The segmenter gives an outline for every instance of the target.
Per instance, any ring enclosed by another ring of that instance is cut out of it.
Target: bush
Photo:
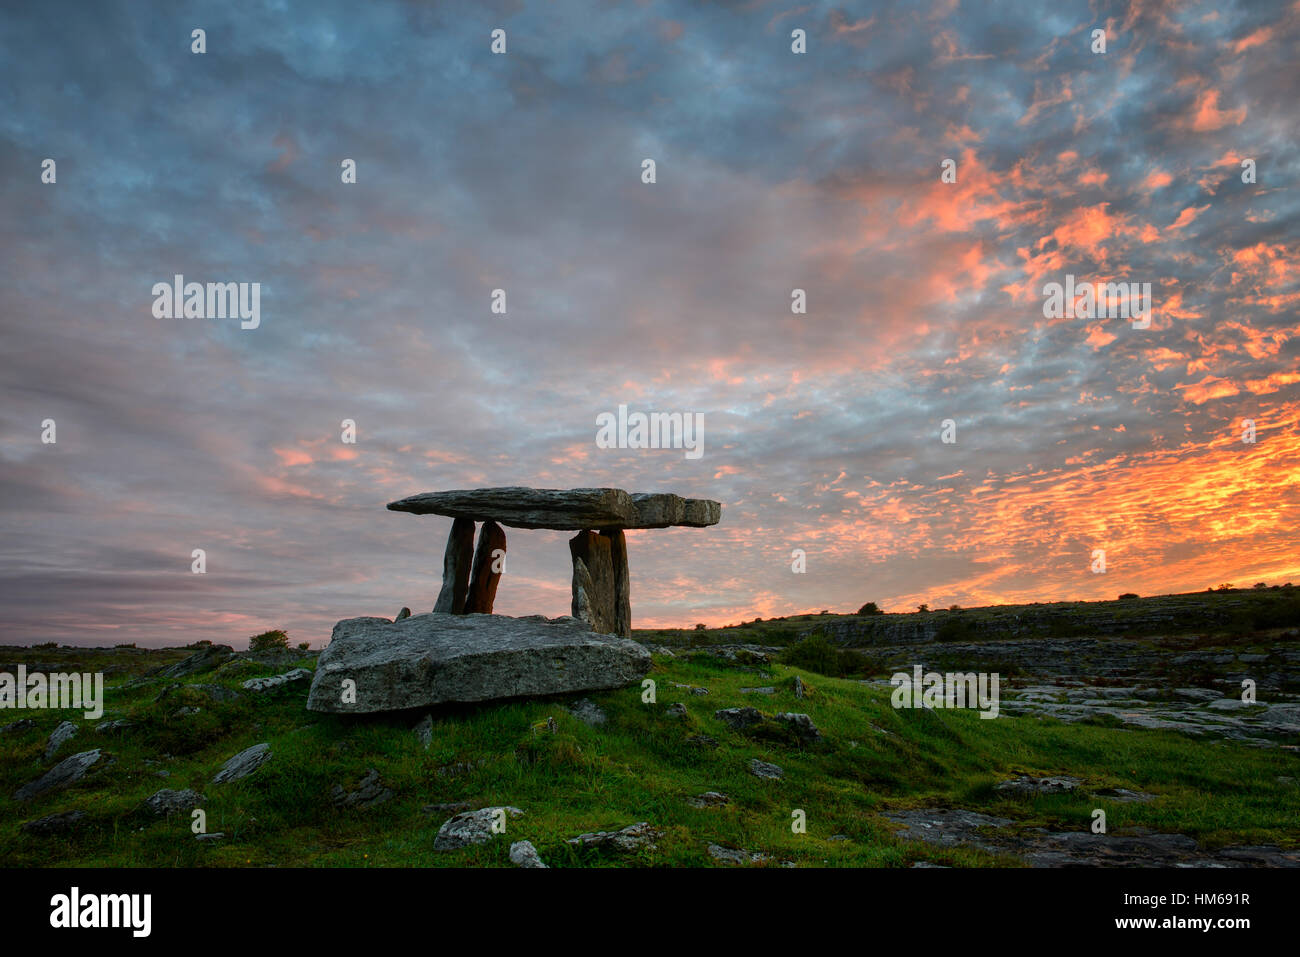
[[[308,651],[310,647],[308,642],[304,641],[305,642],[300,642],[297,646],[298,649],[302,651]]]
[[[289,641],[286,631],[281,630],[271,630],[250,638],[249,651],[255,653],[282,651],[288,651]]]
[[[1300,625],[1300,599],[1290,598],[1279,601],[1270,601],[1267,606],[1254,612],[1251,618],[1251,624],[1254,629],[1260,630],[1279,627],[1289,627]]]
[[[1131,593],[1123,593],[1118,596],[1118,600],[1136,599],[1140,597],[1138,594],[1129,592]]]
[[[942,642],[969,641],[976,637],[975,630],[968,619],[962,618],[953,618],[944,622],[936,631],[935,640]]]
[[[823,634],[818,631],[789,646],[781,653],[779,660],[784,663],[830,677],[842,677],[857,670],[860,660],[857,655],[840,649]]]
[[[918,613],[928,613],[929,611],[928,604],[923,603],[923,604],[918,605],[917,609]]]
[[[707,626],[703,623],[698,623],[694,626],[696,631],[700,631],[705,630]]]
[[[883,614],[883,612],[878,606],[876,602],[872,601],[865,604],[858,610],[857,615],[876,615]]]

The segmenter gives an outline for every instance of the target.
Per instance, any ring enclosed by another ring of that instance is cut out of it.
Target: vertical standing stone
[[[609,539],[610,545],[613,586],[613,606],[615,629],[615,635],[631,638],[630,593],[630,581],[625,532],[621,529],[605,529],[600,532],[602,537]]]
[[[495,521],[487,520],[480,526],[473,562],[472,574],[465,606],[465,613],[491,613],[501,574],[494,566],[498,564],[493,553],[500,549],[502,562],[506,546],[506,537],[503,529]]]
[[[572,615],[587,622],[592,631],[604,634],[616,634],[617,624],[615,610],[614,572],[612,563],[610,539],[588,530],[578,533],[569,543],[573,561],[572,600]]]
[[[453,521],[445,552],[442,585],[433,611],[463,615],[468,591],[474,543],[475,523],[469,519],[458,518]]]

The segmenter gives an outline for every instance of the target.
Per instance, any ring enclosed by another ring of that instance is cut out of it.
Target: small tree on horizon
[[[858,615],[876,615],[883,614],[883,612],[878,606],[876,602],[872,601],[864,604],[857,612]]]
[[[288,650],[289,642],[287,633],[283,630],[271,630],[250,638],[249,651],[255,653]]]

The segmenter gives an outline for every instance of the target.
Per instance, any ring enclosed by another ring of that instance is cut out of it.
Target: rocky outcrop
[[[396,622],[381,618],[353,618],[336,623],[330,644],[320,656],[306,706],[311,710],[336,713],[365,713],[411,709],[452,702],[472,702],[618,688],[638,681],[650,669],[650,655],[642,646],[630,640],[592,633],[583,623],[572,618],[546,619],[539,616],[520,618],[492,615],[433,614],[418,615]]]
[[[234,651],[230,646],[217,644],[205,648],[179,662],[158,671],[157,676],[163,678],[177,678],[199,673],[215,668],[234,657]]]

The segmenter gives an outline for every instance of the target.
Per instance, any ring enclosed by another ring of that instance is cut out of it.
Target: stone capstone
[[[492,488],[421,493],[388,504],[388,509],[418,514],[435,514],[472,521],[491,521],[515,528],[564,530],[661,528],[675,525],[701,527],[717,524],[721,515],[721,504],[713,500],[685,499],[670,493],[629,493],[617,488],[537,489],[522,487]]]

